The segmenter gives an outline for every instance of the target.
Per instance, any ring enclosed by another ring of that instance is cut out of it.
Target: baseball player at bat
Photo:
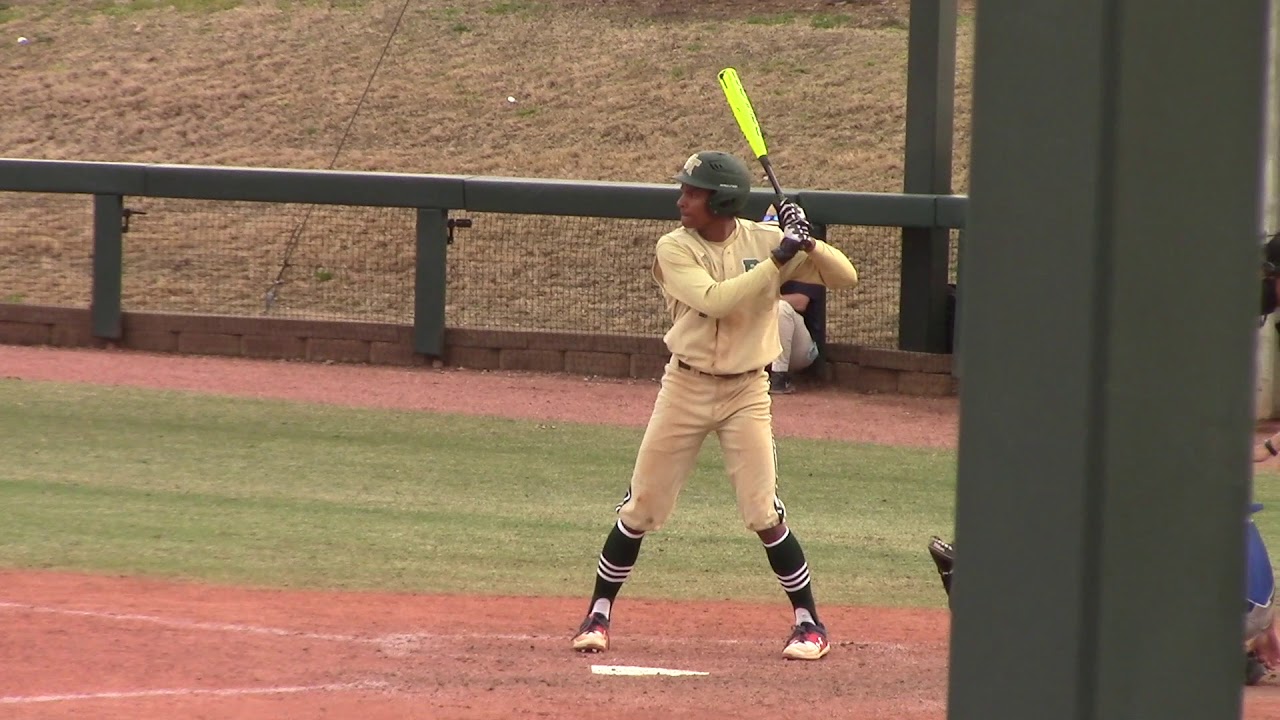
[[[766,368],[780,353],[777,304],[781,284],[793,278],[842,289],[858,282],[855,267],[841,251],[810,236],[811,228],[802,210],[792,202],[779,203],[779,224],[766,224],[739,217],[749,198],[751,175],[744,161],[725,152],[705,151],[690,155],[673,179],[681,185],[677,204],[681,226],[658,239],[651,272],[665,300],[672,324],[663,339],[671,353],[635,462],[629,485],[600,553],[588,612],[571,643],[580,652],[603,652],[610,646],[609,630],[616,598],[635,566],[644,536],[660,529],[669,518],[709,432],[717,434],[741,521],[762,540],[765,557],[793,607],[794,623],[781,653],[788,659],[819,660],[829,652],[827,632],[818,615],[807,562],[799,540],[786,524],[786,509],[777,494],[776,462]]]

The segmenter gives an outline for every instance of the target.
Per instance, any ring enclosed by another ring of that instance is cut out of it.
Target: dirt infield
[[[826,620],[840,631],[835,650],[822,662],[802,666],[779,659],[790,612],[779,606],[682,603],[676,606],[633,599],[615,625],[615,647],[605,656],[581,656],[568,650],[567,640],[583,609],[582,600],[485,598],[251,590],[57,574],[3,573],[4,660],[0,660],[0,716],[22,718],[67,717],[70,711],[97,718],[224,717],[248,718],[321,717],[401,718],[616,717],[786,717],[799,697],[816,717],[941,718],[946,662],[945,617],[942,613],[830,608]],[[591,666],[605,663],[710,673],[698,676],[611,677],[592,673]]]
[[[787,663],[778,655],[790,618],[785,604],[629,601],[614,625],[614,648],[605,656],[578,656],[566,644],[584,608],[582,598],[518,598],[254,589],[63,573],[0,571],[0,716],[7,718],[247,718],[524,718],[795,717],[800,703],[806,717],[944,719],[949,620],[946,611],[827,606],[824,612],[835,648],[819,663]],[[0,346],[0,377],[123,385],[368,406],[567,420],[584,417],[627,426],[643,425],[656,391],[655,383],[500,373],[329,365]],[[955,445],[955,399],[915,399],[824,391],[776,399],[779,434],[937,447]],[[1280,686],[1245,689],[1246,719],[1280,719]],[[644,667],[705,673],[685,676],[616,677],[592,671],[602,665]]]

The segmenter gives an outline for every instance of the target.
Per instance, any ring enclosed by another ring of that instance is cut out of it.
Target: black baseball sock
[[[806,619],[810,619],[815,623],[819,622],[812,590],[810,574],[801,544],[788,527],[782,537],[770,543],[765,543],[765,549],[770,565],[791,602],[796,614],[797,624]]]
[[[607,537],[598,561],[597,574],[589,612],[610,616],[612,605],[622,586],[629,576],[637,560],[644,534],[627,528],[619,519]]]

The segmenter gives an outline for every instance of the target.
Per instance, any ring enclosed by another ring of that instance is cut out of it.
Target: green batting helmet
[[[735,216],[745,208],[751,188],[751,175],[744,162],[731,154],[717,151],[702,151],[690,156],[674,178],[677,182],[713,191],[707,203],[713,213],[724,216]]]

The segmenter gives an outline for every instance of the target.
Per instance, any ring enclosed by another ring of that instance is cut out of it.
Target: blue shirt
[[[1274,589],[1274,579],[1272,566],[1265,544],[1257,527],[1250,516],[1246,521],[1246,610],[1252,606],[1265,607],[1270,605]],[[1251,515],[1261,509],[1262,504],[1254,504],[1249,507]]]

